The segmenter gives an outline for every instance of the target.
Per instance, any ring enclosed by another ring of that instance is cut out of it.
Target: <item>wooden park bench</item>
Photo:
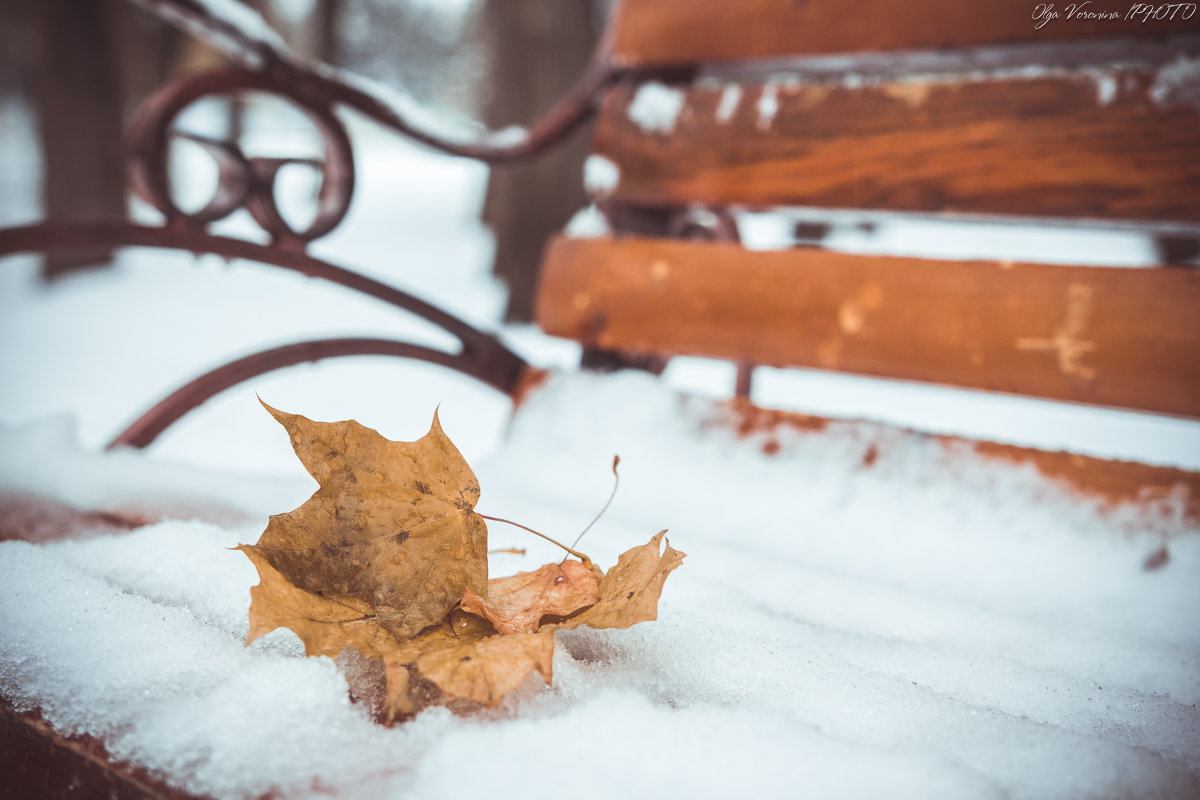
[[[849,8],[832,0],[756,0],[739,4],[684,0],[625,0],[613,21],[611,59],[622,75],[600,104],[594,143],[601,174],[592,191],[611,232],[597,236],[556,238],[546,250],[537,309],[543,330],[584,343],[586,363],[662,367],[665,356],[690,354],[738,362],[738,395],[749,394],[752,365],[813,368],[1196,418],[1200,413],[1200,271],[1169,260],[1195,254],[1200,206],[1200,16],[1161,25],[1136,19],[1035,21],[1030,3],[870,2]],[[1164,263],[1138,269],[847,254],[804,240],[828,225],[829,210],[864,221],[932,217],[947,221],[1004,220],[1138,230],[1157,238]],[[1200,512],[1197,475],[1185,471],[973,442],[977,453],[1032,465],[1067,488],[1111,502],[1149,500],[1186,486],[1190,518]],[[738,215],[747,211],[786,213],[801,227],[796,247],[759,252],[739,244]],[[746,413],[775,425],[787,415]],[[812,418],[791,417],[796,428],[812,427]]]
[[[339,74],[294,60],[265,32],[243,26],[196,0],[141,0],[141,4],[225,46],[238,68],[181,79],[147,102],[130,134],[134,188],[166,218],[162,227],[129,223],[43,224],[0,232],[0,254],[96,247],[166,247],[260,261],[361,291],[441,326],[461,342],[456,352],[379,339],[321,339],[248,355],[181,387],[112,442],[142,448],[182,415],[222,390],[269,370],[319,358],[368,353],[423,359],[465,372],[518,399],[540,373],[493,338],[400,290],[306,255],[306,244],[336,228],[349,205],[355,170],[349,139],[332,109],[349,108],[445,152],[499,164],[535,157],[595,112],[595,168],[589,182],[608,232],[555,238],[547,247],[537,306],[543,330],[584,344],[583,366],[660,368],[673,355],[725,358],[740,365],[731,410],[742,433],[782,426],[819,431],[828,420],[760,409],[748,403],[755,365],[814,368],[1195,418],[1200,415],[1200,272],[1182,262],[1194,255],[1200,228],[1200,17],[1067,18],[1025,1],[867,0],[849,6],[836,0],[623,0],[607,37],[578,87],[525,134],[460,140],[424,126],[402,105]],[[326,141],[319,214],[309,230],[292,230],[273,203],[274,178],[287,159],[247,158],[230,142],[197,140],[220,164],[220,187],[206,208],[186,214],[172,201],[166,152],[175,116],[199,98],[242,91],[275,93],[307,111]],[[1159,241],[1163,264],[1137,269],[847,254],[819,246],[831,212],[853,219],[1014,220],[1143,231]],[[968,448],[980,458],[1032,466],[1063,490],[1107,507],[1147,507],[1173,497],[1188,525],[1200,521],[1200,474],[1179,469],[936,436],[948,448]],[[15,713],[5,700],[0,706],[6,789],[52,794],[79,785],[112,796],[180,796],[139,773],[110,764],[99,742],[61,737],[33,714]],[[738,222],[747,213],[771,213],[794,221],[796,246],[766,251],[745,248]],[[208,234],[209,224],[244,206],[271,237],[267,245]]]

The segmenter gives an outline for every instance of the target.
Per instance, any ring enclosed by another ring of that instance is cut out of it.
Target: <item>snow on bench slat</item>
[[[524,797],[539,787],[570,784],[581,797],[785,796],[799,786],[820,797],[1194,796],[1200,761],[1200,636],[1193,615],[1200,602],[1200,532],[1132,519],[1105,519],[1040,487],[1031,473],[950,460],[931,445],[888,437],[887,428],[846,423],[806,436],[778,430],[775,456],[712,421],[717,412],[708,402],[681,399],[645,375],[579,376],[555,380],[526,402],[502,451],[475,468],[484,489],[481,507],[563,535],[582,526],[606,493],[612,452],[622,454],[622,488],[610,512],[580,545],[602,563],[664,526],[689,559],[667,587],[659,621],[626,631],[581,631],[561,636],[553,689],[528,684],[495,711],[461,719],[437,708],[394,730],[375,727],[348,699],[346,682],[328,659],[303,659],[296,638],[280,630],[249,649],[241,647],[254,569],[228,546],[256,538],[262,526],[171,521],[130,533],[36,546],[13,541],[0,546],[0,691],[23,707],[39,706],[57,730],[100,735],[115,756],[143,764],[181,788],[218,797],[251,797],[273,790],[289,797],[457,797],[485,789],[490,797]],[[504,556],[494,573],[526,569],[557,555],[493,525],[492,546],[528,545],[529,557]],[[93,457],[109,474],[95,499],[145,477],[133,458]],[[61,451],[15,452],[12,434],[2,441],[15,460],[60,460]],[[1170,561],[1151,573],[1141,563],[1169,535]],[[872,444],[878,454],[871,470],[859,467]],[[78,468],[70,480],[95,480]]]

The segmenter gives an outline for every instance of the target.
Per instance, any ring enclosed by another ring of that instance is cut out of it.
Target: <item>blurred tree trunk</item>
[[[35,100],[42,148],[44,214],[48,221],[67,221],[121,219],[125,214],[126,184],[122,142],[122,96],[114,43],[115,33],[110,2],[67,0],[31,0],[31,24],[39,42],[33,72]],[[49,280],[80,269],[103,264],[112,256],[108,250],[46,256],[42,276]]]
[[[597,36],[591,0],[487,0],[483,21],[492,40],[493,93],[485,109],[485,119],[492,129],[512,124],[529,124],[561,97],[584,71]],[[562,227],[588,201],[582,187],[582,166],[591,146],[590,124],[575,132],[570,139],[528,165],[492,169],[483,216],[495,235],[496,251],[493,270],[510,288],[506,320],[529,321],[533,319],[533,300],[542,251],[547,238]]]
[[[126,155],[124,145],[124,119],[148,93],[156,89],[168,74],[181,38],[177,32],[124,0],[14,0],[25,10],[20,20],[37,46],[32,48],[31,91],[37,117],[42,154],[43,214],[48,221],[93,221],[125,218],[128,189]],[[111,251],[102,249],[47,256],[43,264],[43,277],[49,280],[77,270],[105,265],[111,258]]]
[[[340,59],[338,50],[339,34],[340,4],[339,0],[318,0],[315,13],[316,36],[315,57],[328,64],[337,65]]]

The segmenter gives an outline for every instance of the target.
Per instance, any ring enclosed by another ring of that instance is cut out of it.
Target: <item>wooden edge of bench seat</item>
[[[1144,20],[1132,11],[1133,4],[1109,8],[1079,3],[1081,12],[1069,17],[1068,3],[1048,4],[1019,0],[994,0],[985,3],[956,0],[912,0],[903,4],[890,0],[859,0],[851,6],[839,0],[635,0],[621,0],[614,21],[613,59],[623,67],[670,66],[700,62],[873,51],[936,49],[1021,42],[1042,42],[1110,37],[1161,37],[1200,32],[1200,14],[1177,8],[1170,19],[1170,8]],[[1087,12],[1108,12],[1090,17]]]
[[[1200,472],[1128,461],[1099,458],[1061,451],[1050,451],[948,435],[928,434],[898,428],[903,435],[926,441],[936,441],[949,455],[966,454],[986,462],[1018,467],[1031,467],[1045,480],[1070,497],[1096,503],[1102,513],[1115,513],[1125,506],[1150,515],[1152,522],[1168,522],[1163,535],[1178,532],[1168,524],[1172,521],[1190,526],[1200,525]],[[779,451],[781,445],[775,436],[781,429],[811,434],[822,432],[838,421],[825,417],[761,408],[742,398],[734,398],[721,405],[728,417],[718,421],[731,426],[742,437],[760,436],[763,453],[770,457]],[[869,470],[875,463],[879,453],[874,444],[867,444],[861,467]]]
[[[646,238],[553,239],[543,260],[536,314],[544,331],[598,348],[633,353],[706,356],[772,366],[813,368],[1190,417],[1200,417],[1200,319],[1200,270],[1185,268],[1104,268],[979,261],[968,262],[847,254],[814,249],[748,251],[734,244]]]
[[[35,711],[16,711],[9,699],[0,694],[0,796],[16,798],[76,797],[118,800],[188,800],[194,796],[174,789],[159,781],[144,770],[113,762],[100,741],[90,736],[64,736],[58,733]]]
[[[623,83],[606,95],[596,124],[595,151],[616,165],[620,177],[609,193],[613,200],[638,206],[796,206],[912,212],[1191,222],[1200,221],[1200,105],[1193,101],[1200,77],[1174,78],[1171,62],[1161,67],[1138,66],[1002,76],[907,76],[866,83],[786,81],[655,86],[649,98],[641,96],[647,84]],[[667,104],[679,109],[672,118],[664,113]]]

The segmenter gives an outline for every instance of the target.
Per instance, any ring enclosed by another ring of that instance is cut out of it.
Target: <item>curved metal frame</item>
[[[214,396],[247,380],[278,369],[328,358],[361,355],[384,355],[425,361],[474,375],[475,360],[469,356],[457,355],[410,343],[375,338],[341,338],[301,342],[265,350],[236,360],[203,374],[170,394],[114,438],[107,446],[109,450],[121,447],[145,448],[176,421]],[[515,385],[481,378],[486,383],[501,391],[511,395]]]
[[[447,154],[471,158],[493,164],[512,163],[536,156],[563,139],[592,114],[603,89],[619,77],[620,72],[610,58],[612,30],[607,31],[595,48],[587,69],[576,85],[520,136],[512,138],[494,133],[479,134],[470,141],[456,140],[424,127],[378,96],[351,84],[349,76],[327,65],[301,61],[288,52],[281,42],[270,41],[257,32],[244,30],[231,22],[214,16],[211,9],[197,0],[130,0],[135,4],[184,31],[200,37],[223,52],[244,69],[271,82],[282,95],[304,95],[306,102],[316,100],[327,106],[339,104],[352,109],[412,139]]]
[[[165,216],[165,226],[153,227],[126,222],[44,223],[0,231],[0,257],[20,252],[48,253],[98,247],[113,248],[135,246],[173,249],[251,260],[326,280],[383,301],[437,325],[460,341],[460,351],[452,353],[407,342],[368,338],[327,339],[297,343],[250,354],[204,374],[167,396],[115,438],[109,446],[145,447],[176,420],[223,390],[275,369],[324,358],[370,354],[414,358],[458,370],[512,396],[519,388],[529,366],[499,341],[438,308],[403,291],[305,254],[308,243],[334,230],[348,211],[356,181],[351,141],[335,110],[339,106],[353,109],[402,134],[445,153],[500,164],[531,158],[558,143],[593,112],[603,89],[618,76],[608,59],[608,40],[602,41],[580,82],[525,133],[515,138],[488,133],[471,141],[457,140],[421,126],[398,110],[324,65],[302,63],[271,38],[215,16],[208,6],[197,0],[132,0],[164,20],[224,50],[241,67],[181,78],[167,85],[144,103],[129,133],[131,180],[134,190]],[[326,152],[322,160],[246,156],[235,142],[175,132],[171,126],[182,111],[201,98],[253,90],[281,97],[305,112],[319,131]],[[170,139],[180,136],[193,140],[217,161],[219,183],[210,201],[198,211],[184,211],[172,198],[168,152]],[[282,167],[299,161],[319,168],[322,177],[316,217],[306,230],[295,230],[279,211],[274,194],[276,177]],[[209,234],[206,226],[244,207],[271,238],[270,246]]]
[[[118,223],[66,224],[45,223],[0,231],[0,257],[22,252],[54,252],[88,248],[137,246],[209,253],[223,257],[250,260],[326,280],[386,302],[442,328],[460,341],[459,353],[451,353],[409,343],[365,338],[324,340],[277,348],[240,359],[196,379],[153,407],[110,444],[144,447],[182,415],[221,391],[260,374],[302,362],[344,355],[382,354],[414,358],[453,368],[509,395],[517,388],[528,364],[499,341],[442,310],[406,292],[292,249],[262,245],[196,231]],[[229,375],[240,375],[236,381],[228,382]]]

